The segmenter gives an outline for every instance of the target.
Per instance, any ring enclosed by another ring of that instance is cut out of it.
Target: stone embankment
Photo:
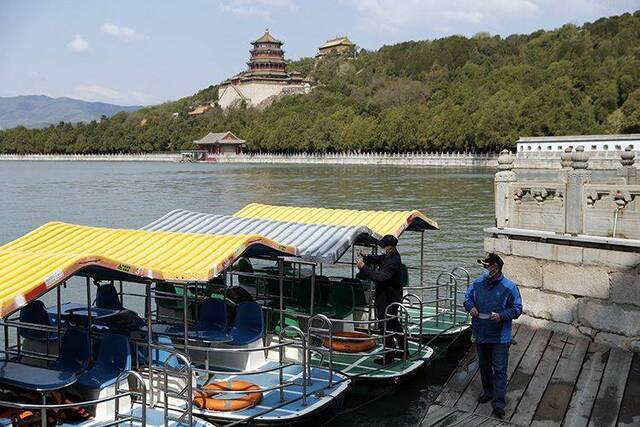
[[[396,165],[419,166],[468,167],[497,167],[497,154],[453,153],[425,153],[421,152],[405,153],[345,153],[333,153],[317,154],[313,153],[279,154],[262,153],[241,155],[209,157],[207,162],[226,163],[297,164],[333,164],[356,165]]]
[[[176,162],[181,160],[181,153],[149,153],[147,154],[27,154],[23,155],[11,154],[0,154],[0,160],[11,161],[139,161],[162,162]]]
[[[616,178],[598,182],[591,176],[590,157],[581,145],[575,151],[568,150],[563,153],[557,177],[540,181],[522,179],[514,168],[513,156],[505,150],[499,158],[499,171],[495,177],[495,200],[496,226],[485,230],[485,251],[500,254],[505,262],[505,274],[519,285],[523,301],[524,311],[518,322],[588,338],[601,343],[640,351],[640,180],[635,165],[635,153],[629,149],[621,152]]]

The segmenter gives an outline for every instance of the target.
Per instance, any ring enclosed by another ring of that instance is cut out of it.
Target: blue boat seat
[[[117,291],[113,283],[109,282],[111,283],[99,284],[97,290],[95,305],[97,308],[115,310],[122,310],[122,305]]]
[[[201,330],[216,330],[225,331],[227,328],[227,307],[224,300],[216,298],[205,298],[199,308],[199,313],[198,320],[196,323],[196,329]]]
[[[264,318],[261,306],[254,302],[241,302],[238,306],[234,325],[230,332],[233,339],[229,344],[232,345],[246,345],[262,337],[264,332]]]
[[[95,364],[90,370],[78,377],[78,383],[83,386],[94,389],[101,389],[114,384],[119,374],[125,370],[131,369],[131,352],[129,343],[127,337],[117,334],[106,334],[103,338],[100,347],[100,352]]]
[[[66,331],[62,338],[62,342],[61,351],[57,359],[50,364],[50,368],[63,371],[70,372],[79,373],[86,370],[89,365],[89,335],[83,330],[73,328]]]
[[[46,326],[53,326],[53,322],[48,313],[44,304],[41,300],[36,300],[31,302],[21,309],[19,317],[20,322],[35,324]],[[23,327],[24,328],[19,328],[19,334],[24,338],[43,342],[50,341],[56,341],[58,337],[57,333],[41,330],[28,329]]]

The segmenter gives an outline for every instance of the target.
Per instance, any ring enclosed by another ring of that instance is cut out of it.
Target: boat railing
[[[334,370],[333,364],[334,354],[333,342],[335,338],[334,326],[351,326],[354,330],[365,329],[369,332],[364,337],[349,337],[349,341],[367,341],[382,342],[382,350],[371,352],[350,352],[349,356],[365,358],[384,356],[388,353],[395,352],[395,349],[386,349],[387,339],[402,335],[403,342],[407,343],[411,333],[409,328],[411,316],[403,303],[394,303],[387,306],[385,319],[358,320],[344,319],[335,319],[319,314],[309,317],[307,328],[307,335],[310,349],[318,351],[324,357],[324,353],[328,354],[329,366],[332,374]],[[387,324],[395,320],[400,320],[403,332],[387,331]],[[410,294],[407,300],[412,300],[418,307],[422,309],[422,300],[416,295]],[[392,315],[388,310],[395,305],[399,305],[402,312]],[[407,357],[411,356],[408,348],[403,353],[403,362],[406,366]],[[420,341],[417,348],[416,355],[425,347]],[[371,334],[371,330],[375,329],[382,332],[379,334]],[[314,339],[321,343],[317,346],[313,344]]]
[[[50,339],[45,340],[46,344],[44,353],[30,350],[23,348],[21,340],[20,330],[30,330],[47,333],[47,339],[50,334],[59,334],[59,329],[55,326],[44,325],[20,321],[18,318],[1,318],[0,323],[3,327],[4,331],[4,349],[0,349],[0,353],[9,356],[25,356],[46,362],[55,360],[57,353],[50,352],[50,346],[59,351],[60,345],[60,335],[53,343]],[[10,329],[15,329],[15,339],[11,340]]]
[[[44,401],[40,404],[20,403],[13,401],[0,401],[0,407],[5,407],[34,412],[40,412],[41,416],[41,425],[44,427],[49,426],[47,413],[50,411],[57,411],[65,409],[76,409],[94,406],[98,404],[114,401],[115,405],[114,420],[110,422],[106,422],[99,424],[102,426],[114,426],[134,422],[140,423],[142,426],[146,425],[146,414],[147,410],[146,401],[147,388],[141,375],[135,371],[129,370],[122,371],[116,381],[115,394],[101,398],[87,401],[57,404],[51,404]],[[127,397],[131,398],[131,407],[129,414],[121,414],[119,408],[120,400]],[[134,377],[137,381],[139,390],[121,390],[119,385],[125,382],[129,383],[129,377]],[[141,411],[140,416],[134,415],[133,410],[134,401],[141,401]]]
[[[185,423],[190,426],[193,424],[192,407],[193,397],[192,370],[191,363],[188,357],[182,354],[173,349],[163,363],[163,370],[164,388],[163,392],[164,396],[164,414],[165,426],[167,426],[169,421],[174,421],[180,424]],[[169,397],[184,401],[184,410],[180,416],[173,416],[169,410]],[[177,376],[185,381],[185,385],[181,390],[175,391],[170,390],[169,385],[169,372],[173,377]],[[180,367],[176,368],[171,366],[171,362],[175,360]]]
[[[459,277],[451,273],[443,272],[438,275],[434,285],[411,286],[403,288],[411,292],[419,292],[424,295],[426,291],[435,296],[433,299],[423,300],[423,305],[434,305],[435,312],[427,316],[424,320],[434,320],[437,327],[446,318],[450,317],[452,325],[455,327],[465,322],[458,321],[458,313],[462,308],[461,300],[463,301],[458,285],[458,281]]]

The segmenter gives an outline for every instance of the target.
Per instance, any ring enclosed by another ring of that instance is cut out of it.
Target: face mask
[[[482,276],[487,277],[491,277],[491,273],[489,269],[485,268],[482,268]]]

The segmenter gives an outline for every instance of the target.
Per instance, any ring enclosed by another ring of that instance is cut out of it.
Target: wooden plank
[[[445,384],[442,390],[436,399],[436,403],[446,406],[454,406],[476,373],[478,368],[478,363],[474,345],[466,355],[465,355],[452,375]]]
[[[437,403],[447,406],[455,406],[474,378],[477,374],[478,366],[477,356],[475,350],[475,344],[470,349],[449,379],[443,388],[436,400]],[[514,323],[512,332],[515,337],[517,335],[520,325]]]
[[[534,335],[518,365],[513,366],[513,371],[507,386],[505,414],[505,419],[509,419],[517,405],[520,398],[524,392],[539,361],[542,356],[551,336],[551,332],[547,330],[536,330]]]
[[[519,400],[517,407],[510,420],[516,424],[529,425],[545,390],[554,371],[565,344],[571,338],[558,334],[554,333],[551,338],[535,370],[532,374],[524,392]]]
[[[507,383],[511,378],[519,365],[531,342],[536,332],[533,328],[527,327],[522,327],[518,336],[517,344],[513,344],[509,351],[509,361],[507,371]],[[490,416],[492,412],[492,407],[490,402],[482,404],[478,404],[474,412],[480,415]]]
[[[589,340],[582,338],[576,338],[575,345],[569,343],[565,344],[562,354],[545,392],[536,411],[531,425],[537,427],[552,426],[556,426],[561,424],[570,401],[587,351],[589,346]]]
[[[618,426],[636,426],[640,425],[640,354],[635,354],[630,369],[625,392],[618,418]]]
[[[432,426],[450,414],[457,411],[456,409],[451,407],[443,406],[436,404],[432,404],[429,408],[427,414],[423,420],[421,426],[426,427]]]
[[[602,345],[591,342],[587,353],[566,414],[562,426],[571,427],[585,426],[588,422],[595,400],[597,396],[600,383],[609,355],[609,349]]]
[[[466,389],[456,404],[456,408],[466,411],[473,412],[478,405],[478,398],[482,393],[482,382],[480,378],[480,372],[476,372],[476,373]],[[516,336],[518,344],[514,345],[514,354],[521,351],[524,352],[527,347],[527,343],[531,338],[526,339],[525,335],[534,334],[534,330],[528,327],[520,325]]]
[[[624,393],[627,380],[633,356],[633,353],[617,348],[612,348],[602,379],[598,393],[589,422],[589,426],[615,426],[617,421],[619,411]]]
[[[475,417],[475,415],[471,413],[458,410],[450,414],[445,417],[438,422],[432,425],[434,427],[445,427],[452,426],[462,421]]]

